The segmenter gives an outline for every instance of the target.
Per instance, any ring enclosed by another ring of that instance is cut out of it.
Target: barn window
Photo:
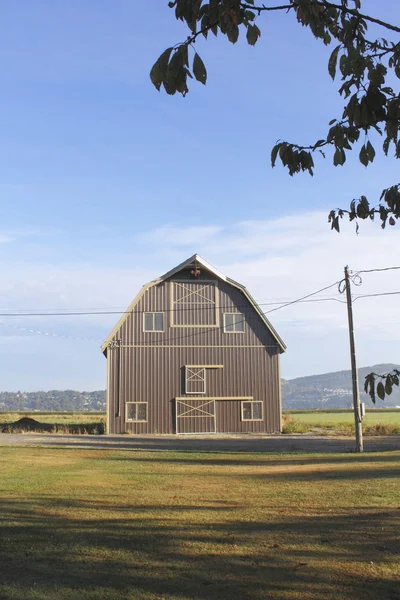
[[[244,401],[240,404],[242,404],[242,421],[258,421],[263,420],[263,405],[261,401]]]
[[[243,313],[224,313],[224,333],[243,333],[244,331],[245,319]]]
[[[185,394],[204,394],[206,390],[206,369],[201,367],[193,367],[185,366]]]
[[[149,312],[144,314],[144,332],[164,332],[164,313],[160,312]]]
[[[147,402],[126,402],[126,421],[133,422],[147,422]]]

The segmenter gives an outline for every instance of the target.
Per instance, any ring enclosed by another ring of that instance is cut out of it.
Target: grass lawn
[[[24,600],[157,600],[260,599],[289,600],[398,600],[400,586],[399,535],[400,515],[399,482],[400,452],[357,455],[349,454],[211,454],[2,447],[0,462],[0,495],[2,519],[0,523],[0,598]]]

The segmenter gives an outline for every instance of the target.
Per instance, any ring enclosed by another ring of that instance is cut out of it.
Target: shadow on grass
[[[224,453],[224,458],[215,457],[215,453],[209,452],[204,452],[193,454],[189,453],[185,456],[176,455],[169,457],[165,455],[161,458],[139,456],[133,452],[128,452],[123,455],[119,454],[109,458],[114,461],[149,463],[193,465],[214,466],[235,466],[240,467],[245,466],[264,467],[275,466],[288,467],[292,466],[317,465],[321,464],[325,466],[349,463],[356,465],[361,465],[369,463],[380,463],[384,462],[393,463],[398,463],[400,469],[400,455],[387,453],[375,455],[371,453],[367,454],[342,454],[338,456],[307,456],[295,454],[288,459],[287,454],[285,458],[269,456],[264,456],[260,453],[257,458],[251,459],[244,459],[241,454],[229,453]]]
[[[237,505],[225,503],[208,506],[130,505],[121,507],[93,500],[58,498],[43,495],[20,501],[3,501],[0,506],[2,514],[0,556],[1,561],[0,596],[22,600],[56,598],[84,598],[142,599],[175,598],[200,600],[217,599],[316,599],[334,600],[338,598],[371,600],[375,599],[398,600],[397,587],[394,580],[376,574],[370,564],[390,560],[397,550],[395,522],[399,511],[390,510],[380,511],[364,510],[309,516],[273,516],[267,509],[263,521],[240,520],[241,513]],[[355,561],[362,566],[358,569],[346,568]],[[1,596],[1,590],[7,590],[8,596]]]
[[[48,447],[66,446],[104,450],[170,451],[178,452],[213,453],[281,453],[289,454],[310,453],[344,453],[353,454],[355,443],[352,438],[342,439],[324,437],[300,436],[295,437],[280,435],[263,438],[254,437],[193,439],[189,437],[182,439],[174,436],[164,437],[142,436],[101,436],[93,435],[87,436],[65,435],[17,435],[0,434],[0,443],[13,443],[11,437],[15,436],[15,445],[24,444],[42,445]],[[382,436],[368,439],[365,443],[365,450],[367,456],[376,451],[391,451],[400,450],[400,436]]]

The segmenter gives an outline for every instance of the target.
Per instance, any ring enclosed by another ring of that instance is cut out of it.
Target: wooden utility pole
[[[355,424],[356,444],[356,452],[363,452],[362,418],[361,411],[359,391],[358,376],[356,360],[353,317],[352,305],[351,286],[348,267],[347,265],[344,270],[348,315],[348,320],[350,345],[352,377],[353,403]]]

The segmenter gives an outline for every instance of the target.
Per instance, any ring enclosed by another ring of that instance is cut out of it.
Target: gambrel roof
[[[160,277],[144,285],[127,309],[102,345],[102,350],[105,354],[109,344],[119,329],[128,317],[144,294],[148,289],[172,277],[183,269],[192,267],[196,265],[202,267],[214,275],[219,279],[235,287],[241,291],[259,315],[268,330],[272,335],[276,341],[281,352],[286,351],[286,346],[268,319],[245,286],[227,277],[210,264],[198,254],[195,254]]]

